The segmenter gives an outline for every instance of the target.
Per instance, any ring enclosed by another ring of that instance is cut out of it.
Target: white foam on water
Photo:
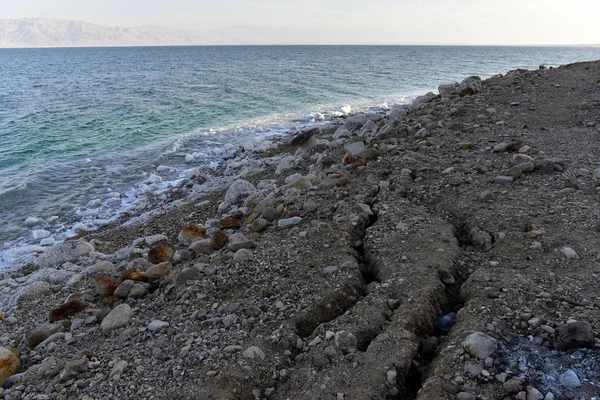
[[[388,104],[406,104],[415,96],[396,96],[374,106],[366,102],[334,107],[325,106],[315,110],[293,116],[287,115],[274,115],[231,126],[196,131],[167,143],[154,144],[155,148],[161,148],[162,157],[178,154],[180,162],[175,165],[159,165],[141,174],[139,182],[122,193],[108,188],[103,195],[96,195],[77,208],[74,213],[76,220],[61,224],[61,216],[39,216],[26,218],[22,225],[32,228],[31,235],[5,244],[0,250],[0,269],[18,267],[35,261],[36,257],[48,247],[84,232],[89,232],[116,221],[124,215],[137,215],[129,220],[127,224],[138,223],[163,212],[165,208],[181,206],[181,200],[166,203],[168,193],[183,186],[192,179],[205,174],[198,168],[214,170],[221,166],[225,167],[225,176],[212,175],[204,184],[194,186],[195,191],[206,194],[222,189],[236,177],[234,170],[242,170],[241,175],[258,171],[252,164],[253,154],[260,154],[276,147],[278,139],[295,131],[326,125],[337,118],[353,113],[367,112],[375,114],[389,110]],[[116,175],[128,173],[125,166],[116,162],[105,166],[107,171]],[[84,164],[92,164],[92,159],[85,159]],[[241,150],[245,156],[239,157]]]

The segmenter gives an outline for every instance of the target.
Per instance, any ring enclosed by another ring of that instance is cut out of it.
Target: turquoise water
[[[556,65],[577,61],[600,59],[600,48],[561,48],[382,46],[259,46],[247,47],[84,48],[80,49],[0,49],[0,242],[32,240],[30,229],[22,224],[30,216],[45,220],[36,229],[45,228],[53,234],[63,232],[76,222],[94,219],[107,220],[126,209],[127,201],[145,195],[139,184],[152,173],[166,180],[173,179],[177,171],[211,162],[214,166],[223,154],[238,147],[241,143],[284,132],[294,125],[310,123],[314,112],[328,113],[347,103],[357,109],[384,103],[406,102],[413,95],[436,89],[438,85],[473,75],[485,77],[517,68],[536,68],[541,63]],[[88,212],[97,198],[105,205],[100,216]],[[183,156],[194,153],[193,163],[186,164]],[[160,174],[155,168],[160,165],[172,166]]]

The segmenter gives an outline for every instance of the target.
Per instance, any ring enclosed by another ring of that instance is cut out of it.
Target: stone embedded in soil
[[[579,257],[578,255],[572,248],[568,247],[564,246],[566,247],[561,248],[561,253],[568,259],[579,259]]]
[[[194,266],[185,269],[177,276],[176,280],[176,284],[179,286],[185,285],[189,281],[198,280],[202,278],[203,274],[199,266],[194,265]]]
[[[559,349],[590,348],[594,347],[594,338],[591,324],[585,321],[579,321],[562,325],[555,329],[555,347]]]
[[[148,325],[148,330],[154,332],[164,329],[168,328],[170,325],[168,322],[159,320],[152,320]]]
[[[457,394],[456,399],[459,400],[476,400],[476,396],[474,394],[466,392],[461,392]]]
[[[205,237],[206,233],[206,228],[199,224],[189,224],[181,230],[178,236],[178,240],[181,244],[185,245],[189,245],[196,239]]]
[[[136,268],[128,268],[123,274],[121,279],[124,281],[127,280],[132,280],[138,282],[144,282],[148,280],[148,278],[145,273]]]
[[[236,229],[240,228],[240,223],[237,219],[233,218],[225,218],[220,220],[220,224],[222,229]]]
[[[235,252],[241,249],[251,249],[257,246],[256,245],[255,242],[246,238],[242,233],[236,233],[230,236],[228,245],[228,249]]]
[[[102,320],[101,327],[102,331],[106,334],[111,332],[111,331],[127,325],[130,321],[133,315],[133,311],[128,304],[124,303],[124,304],[119,305],[109,312],[109,314]]]
[[[282,219],[278,221],[278,227],[283,228],[291,227],[299,224],[304,220],[300,217],[291,217],[293,218]]]
[[[357,339],[355,335],[349,332],[345,331],[339,331],[335,333],[335,343],[336,347],[340,349],[345,354],[352,350],[357,349]]]
[[[526,391],[527,396],[527,400],[544,400],[544,397],[541,392],[535,388],[531,386],[527,386]]]
[[[360,141],[358,142],[350,143],[345,145],[344,147],[347,153],[348,154],[354,156],[359,154],[365,151],[365,147],[364,142]]]
[[[168,246],[159,244],[153,247],[148,253],[148,261],[153,264],[159,264],[166,261],[171,261],[173,257],[174,253],[173,249]]]
[[[508,184],[512,184],[514,181],[514,177],[512,176],[506,176],[498,175],[500,176],[496,176],[495,181],[496,184],[506,185]]]
[[[463,347],[468,353],[477,358],[483,360],[486,358],[491,356],[497,349],[497,340],[482,332],[475,332],[468,336],[463,343]]]
[[[264,360],[266,356],[263,350],[256,346],[252,346],[243,352],[243,354],[244,358]]]

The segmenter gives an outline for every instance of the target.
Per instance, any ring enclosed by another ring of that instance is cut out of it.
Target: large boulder
[[[587,347],[590,348],[594,346],[594,340],[591,323],[583,321],[578,321],[559,326],[555,331],[555,347],[559,349],[570,349]]]

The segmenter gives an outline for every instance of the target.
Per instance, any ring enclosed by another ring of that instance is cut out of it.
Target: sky
[[[264,29],[274,33],[281,32],[288,39],[302,44],[320,43],[425,44],[516,44],[600,44],[600,0],[417,0],[324,0],[137,0],[0,0],[0,18],[35,18],[42,17],[68,19],[106,25],[130,26],[155,25],[195,31],[236,26],[245,26]]]

